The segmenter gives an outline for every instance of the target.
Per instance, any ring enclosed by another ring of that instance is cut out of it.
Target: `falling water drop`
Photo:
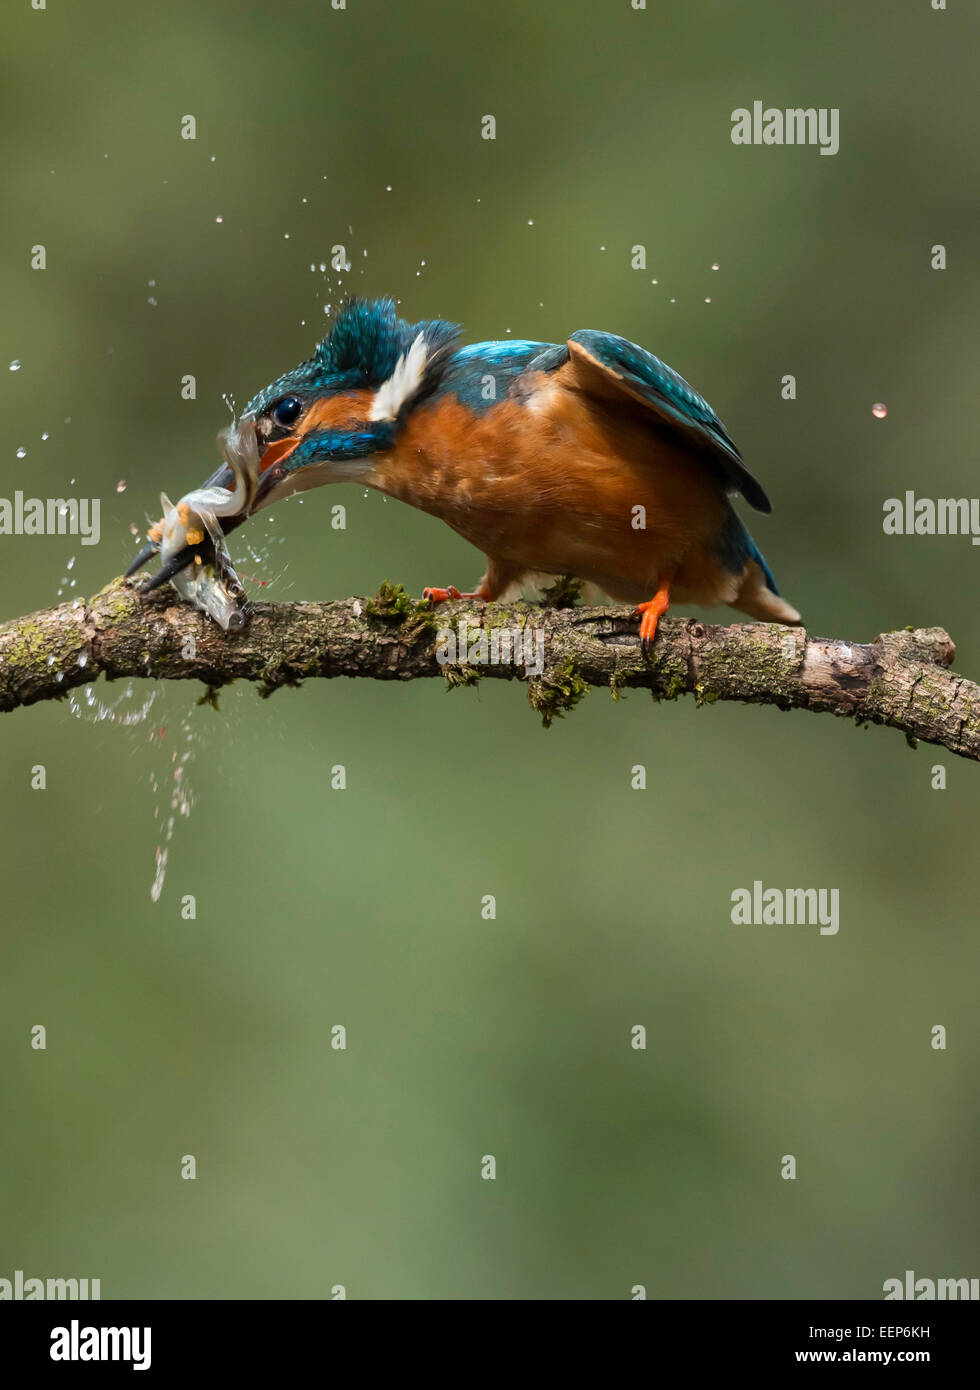
[[[16,456],[18,459],[22,459],[26,457],[27,451],[25,446],[19,446],[16,451]]]
[[[872,405],[872,413],[875,418],[882,419],[887,416],[887,408],[885,404],[879,402]]]
[[[9,371],[14,372],[19,371],[21,367],[21,362],[15,359],[9,363]]]
[[[125,492],[127,484],[125,480],[120,480],[117,482],[116,489],[117,493],[121,493]]]

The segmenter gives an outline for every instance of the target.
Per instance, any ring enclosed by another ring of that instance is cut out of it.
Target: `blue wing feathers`
[[[768,512],[772,507],[765,492],[745,466],[736,447],[713,409],[680,375],[653,354],[619,336],[595,330],[581,330],[572,335],[568,342],[581,348],[592,361],[594,370],[605,372],[610,383],[618,384],[623,391],[645,404],[665,422],[678,428],[702,447],[712,453],[727,484],[740,492],[758,510]]]

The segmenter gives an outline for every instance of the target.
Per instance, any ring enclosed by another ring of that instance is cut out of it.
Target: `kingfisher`
[[[458,326],[438,319],[409,323],[399,317],[392,299],[348,300],[311,357],[254,395],[239,421],[219,436],[226,462],[204,485],[166,512],[128,571],[130,575],[159,550],[164,565],[145,587],[151,589],[214,560],[214,544],[262,507],[326,483],[357,482],[440,518],[486,556],[486,571],[474,590],[428,586],[422,596],[432,601],[506,599],[546,577],[570,577],[634,608],[645,653],[653,646],[659,618],[671,604],[726,605],[760,620],[797,625],[801,615],[779,595],[771,569],[731,503],[735,493],[763,514],[772,506],[712,408],[683,378],[653,354],[614,333],[579,329],[562,344],[510,339],[461,345]]]

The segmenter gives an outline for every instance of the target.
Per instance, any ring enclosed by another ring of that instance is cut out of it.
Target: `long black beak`
[[[268,445],[262,454],[266,466],[261,470],[254,419],[247,415],[235,426],[230,426],[218,435],[218,444],[225,461],[204,483],[201,490],[216,487],[233,493],[240,478],[248,479],[246,509],[237,515],[221,516],[219,522],[223,534],[227,535],[264,504],[282,477],[284,461],[300,441],[295,437],[285,438]],[[208,537],[196,545],[186,546],[170,558],[160,571],[145,583],[142,591],[148,593],[166,583],[199,556],[203,561],[214,560],[214,542]],[[137,572],[159,549],[158,543],[152,541],[137,554],[126,573],[127,578]]]
[[[158,552],[158,545],[153,542],[148,542],[138,553],[125,572],[124,578],[129,578],[134,574]]]
[[[185,547],[172,557],[170,561],[144,583],[141,592],[149,593],[168,582],[198,555],[203,559],[213,558],[213,545],[209,537],[199,544]],[[147,563],[159,550],[159,545],[151,540],[140,550],[126,571],[124,577],[129,578]],[[235,484],[234,475],[228,465],[223,464],[204,482],[203,487],[218,486],[231,490]],[[237,516],[221,518],[221,528],[225,536],[247,519],[244,513]]]

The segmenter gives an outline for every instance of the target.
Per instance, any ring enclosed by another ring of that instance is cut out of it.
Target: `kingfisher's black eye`
[[[282,426],[287,427],[293,424],[301,413],[302,407],[300,400],[291,395],[280,400],[273,408],[271,413],[276,423]]]

